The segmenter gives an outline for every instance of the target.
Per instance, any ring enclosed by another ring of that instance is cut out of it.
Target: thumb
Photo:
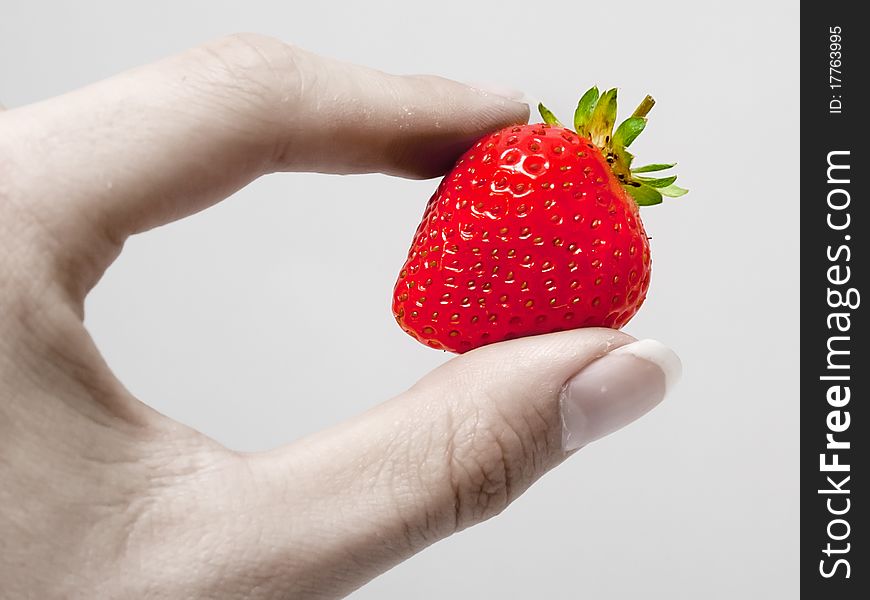
[[[435,541],[499,513],[538,478],[578,448],[635,420],[659,403],[681,373],[678,356],[656,341],[639,341],[610,329],[583,329],[515,340],[487,346],[450,360],[406,392],[351,421],[274,452],[251,458],[251,471],[261,486],[253,496],[260,522],[254,530],[255,546],[278,554],[263,558],[271,564],[307,561],[303,569],[282,573],[283,591],[301,586],[339,595],[348,592]],[[290,550],[300,538],[307,541],[305,558]],[[249,527],[238,536],[251,536]]]

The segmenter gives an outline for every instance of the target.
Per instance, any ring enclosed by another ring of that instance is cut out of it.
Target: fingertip
[[[511,87],[496,83],[488,82],[466,82],[467,86],[483,91],[481,92],[497,95],[516,102],[522,102],[526,94],[522,91]]]
[[[470,127],[480,137],[488,133],[510,126],[528,123],[530,116],[530,105],[524,101],[524,94],[520,91],[489,84],[485,87],[477,87],[473,85],[463,84],[451,81],[450,83],[463,88],[461,92],[457,91],[453,92],[462,103],[455,112],[458,117],[462,118],[463,113],[465,118],[457,124],[457,128]],[[462,110],[463,105],[467,110]]]
[[[560,402],[563,431],[562,445],[564,450],[572,451],[622,428],[646,414],[661,402],[679,379],[681,372],[681,362],[675,352],[659,342],[647,339],[633,342],[616,349],[586,366],[566,383],[560,394]]]
[[[682,361],[675,351],[656,340],[650,339],[636,341],[614,350],[617,355],[628,354],[647,361],[658,366],[664,375],[667,393],[673,389],[682,377],[683,369]]]
[[[400,108],[406,115],[400,115],[401,126],[397,129],[385,173],[417,179],[426,179],[442,175],[452,167],[461,155],[487,134],[509,126],[528,122],[530,110],[528,105],[498,94],[441,77],[428,75],[400,77],[407,87],[402,94],[409,102]]]

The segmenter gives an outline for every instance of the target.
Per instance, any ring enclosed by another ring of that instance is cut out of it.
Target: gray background
[[[685,379],[666,403],[640,422],[589,447],[544,479],[498,518],[438,544],[356,592],[354,598],[795,598],[798,594],[798,207],[798,3],[783,2],[549,2],[533,12],[531,2],[113,2],[0,2],[0,102],[12,107],[48,97],[226,33],[248,30],[275,35],[320,53],[395,72],[430,72],[468,81],[491,81],[525,90],[568,118],[580,93],[593,83],[620,86],[622,102],[633,102],[649,90],[660,101],[634,151],[644,163],[676,159],[689,196],[642,212],[653,239],[654,271],[650,300],[625,330],[636,336],[658,338],[680,352],[685,364]],[[140,399],[237,449],[270,448],[336,422],[403,390],[449,356],[421,346],[397,328],[389,312],[390,289],[434,181],[412,182],[377,176],[337,177],[285,174],[262,178],[212,210],[133,239],[87,302],[87,323],[113,369]],[[334,317],[342,309],[338,294],[306,292],[311,288],[337,291],[336,274],[356,298],[357,313]],[[347,246],[369,259],[346,270]],[[345,247],[319,243],[327,231]],[[370,219],[378,206],[378,227],[359,227]]]

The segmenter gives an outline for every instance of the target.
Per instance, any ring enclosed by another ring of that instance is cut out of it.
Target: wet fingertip
[[[490,82],[465,82],[468,86],[486,94],[498,96],[516,102],[522,102],[526,94],[522,91],[512,87]]]

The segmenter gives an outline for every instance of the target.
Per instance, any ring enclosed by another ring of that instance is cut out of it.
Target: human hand
[[[605,329],[578,330],[495,344],[452,359],[403,394],[343,424],[267,453],[241,454],[159,414],[132,397],[112,375],[82,324],[84,298],[119,252],[128,236],[188,215],[213,204],[262,174],[276,171],[377,172],[410,177],[431,177],[444,172],[461,151],[486,132],[529,118],[527,105],[435,77],[398,77],[325,59],[265,37],[241,34],[48,101],[0,113],[0,553],[0,591],[3,598],[331,598],[341,596],[436,541],[497,514],[544,473],[576,449],[636,419],[660,401],[679,372],[679,359],[659,344]]]

